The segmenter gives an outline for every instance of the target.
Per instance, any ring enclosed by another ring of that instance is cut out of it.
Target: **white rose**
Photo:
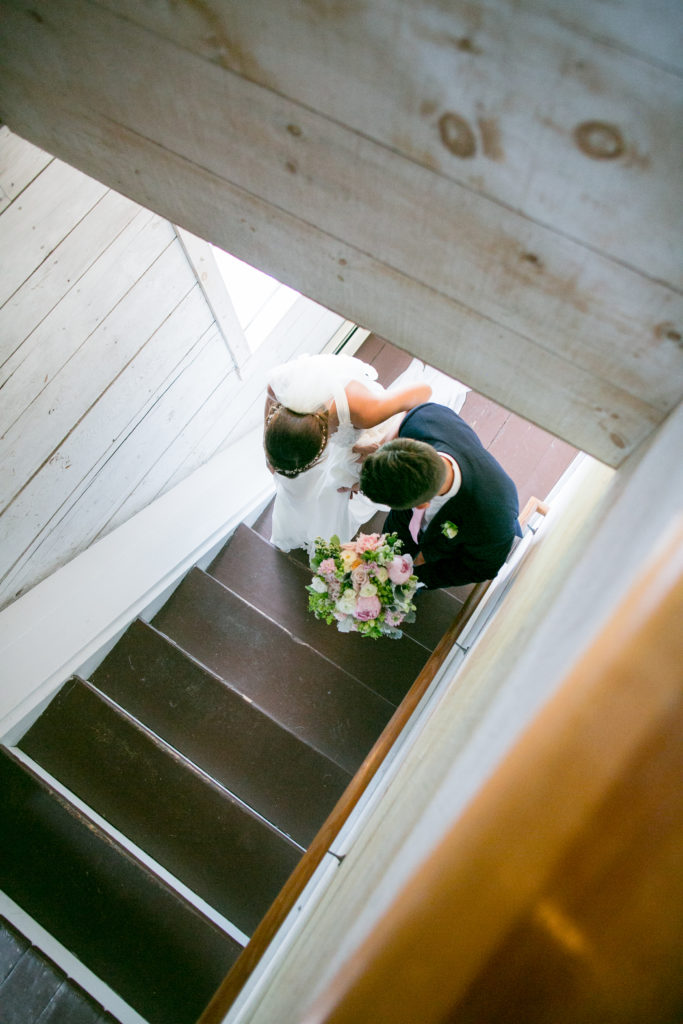
[[[343,614],[352,615],[356,608],[356,597],[352,589],[346,589],[336,603],[335,608]]]
[[[328,587],[326,583],[318,576],[314,576],[312,581],[310,585],[312,589],[318,593],[325,593],[328,591]]]
[[[359,592],[359,597],[369,597],[377,595],[377,587],[369,582],[364,584],[361,588]]]

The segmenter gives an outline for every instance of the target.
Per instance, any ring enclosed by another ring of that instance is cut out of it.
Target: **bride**
[[[377,381],[377,370],[355,357],[323,354],[300,357],[271,371],[265,409],[264,447],[268,466],[275,475],[276,491],[272,523],[272,542],[283,551],[302,546],[311,551],[316,537],[328,538],[335,534],[344,542],[349,541],[379,507],[352,490],[359,480],[362,457],[396,435],[403,414],[415,406],[430,400],[433,388],[424,382],[385,390]]]

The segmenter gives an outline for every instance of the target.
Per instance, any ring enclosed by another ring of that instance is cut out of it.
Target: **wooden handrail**
[[[254,932],[250,940],[216,992],[197,1024],[220,1024],[310,879],[419,704],[443,663],[491,585],[491,580],[476,583],[414,682],[323,825]],[[520,514],[519,521],[523,529],[535,512],[546,516],[548,505],[531,496]]]

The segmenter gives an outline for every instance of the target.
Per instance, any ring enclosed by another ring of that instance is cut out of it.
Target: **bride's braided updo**
[[[287,477],[295,477],[313,466],[321,456],[326,448],[329,431],[329,415],[327,411],[315,413],[296,413],[274,401],[267,415],[264,434],[264,448],[269,464],[274,471]]]

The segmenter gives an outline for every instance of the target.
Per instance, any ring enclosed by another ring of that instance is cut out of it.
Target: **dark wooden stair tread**
[[[423,644],[431,651],[435,648],[461,608],[463,603],[444,590],[427,590],[419,589],[415,596],[414,602],[416,606],[416,619],[414,623],[405,624],[402,628],[407,635]]]
[[[0,1009],[3,1024],[23,1024],[27,1021],[41,1024],[120,1024],[93,999],[42,951],[33,945],[4,919],[0,917]]]
[[[0,985],[4,981],[30,946],[28,939],[10,925],[6,918],[0,918]]]
[[[350,773],[356,771],[394,711],[392,705],[305,644],[298,641],[227,587],[199,569],[193,569],[152,621],[154,626],[278,722]]]
[[[274,503],[274,497],[259,516],[251,528],[255,532],[269,542],[272,534],[272,519]],[[286,553],[288,557],[303,565],[308,568],[309,564],[309,559],[307,551],[303,548],[295,548]]]
[[[405,635],[399,640],[384,638],[373,640],[354,634],[342,634],[336,628],[316,619],[308,610],[305,587],[310,578],[310,571],[290,559],[249,528],[241,525],[207,571],[289,631],[302,642],[309,645],[392,703],[397,706],[429,657],[429,650]]]
[[[301,857],[301,850],[153,735],[121,713],[88,685],[74,680],[65,686],[19,743],[20,748],[114,826],[243,931],[250,934]]]
[[[272,527],[272,519],[274,498],[267,504],[254,522],[251,528],[260,535],[266,539],[270,538]]]
[[[0,987],[0,1008],[3,1024],[11,1024],[12,1020],[17,1021],[35,1021],[55,996],[63,981],[62,975],[49,960],[37,951],[30,950],[19,961]]]
[[[10,752],[0,747],[0,812],[3,826],[0,847],[0,881],[3,891],[152,1024],[194,1024],[240,951],[240,946],[145,868],[140,862],[86,819],[50,786],[18,762]]]
[[[41,1015],[36,1024],[83,1024],[117,1024],[114,1018],[95,1003],[89,999],[85,993],[75,988],[71,982],[64,980],[55,995]]]
[[[441,589],[432,591],[420,590],[416,596],[416,622],[403,624],[403,631],[432,652],[462,606],[464,601],[448,590]],[[270,541],[274,498],[262,512],[252,527],[253,531],[266,540]],[[380,532],[387,513],[379,510],[370,521],[362,526],[359,532],[368,533]],[[302,549],[295,549],[286,553],[289,558],[308,568],[308,554]]]
[[[139,620],[134,623],[91,677],[91,682],[256,811],[302,845],[309,844],[349,782],[352,775],[279,724],[217,676],[202,667],[151,626]]]
[[[59,988],[38,1020],[36,1024],[106,1024],[112,1024],[116,1019],[106,1013],[95,1004],[89,1001],[85,993],[80,993],[67,981],[63,981]]]

